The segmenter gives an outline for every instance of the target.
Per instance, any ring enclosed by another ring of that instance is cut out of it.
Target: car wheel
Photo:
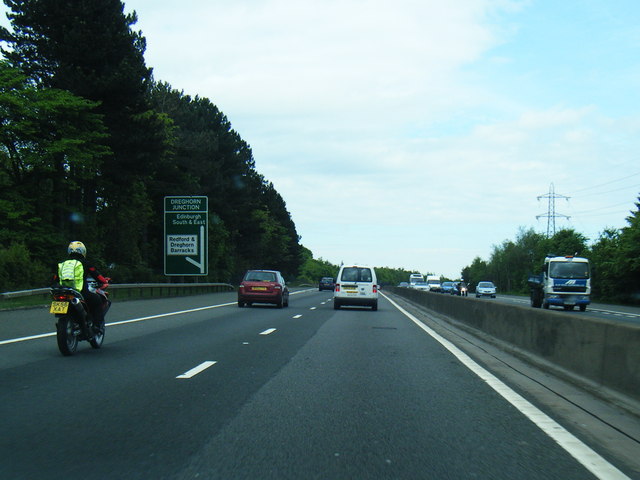
[[[378,305],[377,300],[372,306],[372,310],[375,311],[377,311],[378,307]]]
[[[244,308],[245,304],[244,302],[240,301],[238,301],[238,307],[240,308]]]
[[[333,306],[334,310],[339,310],[340,308],[340,304],[336,301],[334,299],[334,303]]]

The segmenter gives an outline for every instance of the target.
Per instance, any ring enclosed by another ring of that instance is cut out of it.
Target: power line
[[[636,172],[617,179],[613,180],[603,183],[595,185],[582,188],[573,192],[572,192],[575,197],[575,193],[579,193],[585,191],[597,188],[608,185],[628,179],[640,175],[640,172]]]
[[[556,233],[556,224],[555,219],[558,217],[562,217],[567,219],[571,218],[565,214],[556,213],[555,206],[555,198],[563,198],[567,200],[571,197],[558,194],[555,193],[554,185],[555,184],[551,183],[549,192],[546,194],[538,196],[537,199],[545,198],[548,199],[548,210],[546,214],[541,214],[536,216],[536,220],[542,217],[547,217],[547,231],[546,235],[548,239]]]

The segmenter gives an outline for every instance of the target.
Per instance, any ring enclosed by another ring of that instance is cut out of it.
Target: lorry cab
[[[542,275],[530,277],[529,283],[531,287],[531,306],[548,308],[553,305],[562,307],[566,310],[571,310],[577,306],[581,311],[585,311],[587,306],[590,302],[591,286],[591,272],[589,260],[583,257],[567,256],[548,256],[545,260]]]
[[[410,288],[415,288],[416,284],[420,283],[424,283],[424,278],[422,274],[416,273],[411,273],[409,279],[409,284]]]

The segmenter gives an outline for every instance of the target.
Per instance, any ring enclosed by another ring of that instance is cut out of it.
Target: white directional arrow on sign
[[[200,246],[199,259],[200,257],[201,262],[197,262],[197,261],[189,257],[185,257],[186,261],[187,261],[195,266],[200,269],[200,273],[205,274],[205,233],[204,226],[200,226],[199,240]]]

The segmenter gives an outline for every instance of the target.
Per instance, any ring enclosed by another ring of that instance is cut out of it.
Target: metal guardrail
[[[158,296],[163,297],[225,292],[235,291],[235,286],[225,283],[149,283],[147,284],[111,284],[108,290],[112,299],[118,299],[156,297]],[[51,295],[49,287],[36,289],[0,293],[0,306],[3,301],[26,297],[36,297],[40,296],[45,300],[49,300]]]

